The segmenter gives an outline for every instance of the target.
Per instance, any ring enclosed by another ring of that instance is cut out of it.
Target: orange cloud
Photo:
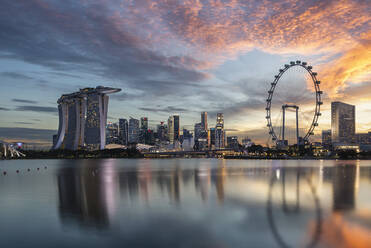
[[[161,1],[151,7],[160,22],[166,23],[167,30],[175,38],[187,43],[189,47],[198,51],[197,56],[212,62],[206,65],[215,66],[253,48],[257,48],[270,53],[283,54],[321,55],[330,61],[323,65],[324,69],[320,71],[324,87],[333,95],[349,81],[370,71],[370,8],[367,3],[348,0],[311,2],[290,0],[284,1],[216,1],[196,1],[189,0],[178,4],[171,1]],[[341,54],[340,59],[332,59],[335,55]]]
[[[342,56],[340,58],[333,61],[331,63],[325,64],[323,69],[321,72],[323,83],[324,89],[332,93],[336,94],[339,89],[344,89],[347,82],[356,83],[360,81],[356,78],[363,75],[368,75],[371,71],[371,30],[365,38],[360,41],[356,46],[348,51]]]

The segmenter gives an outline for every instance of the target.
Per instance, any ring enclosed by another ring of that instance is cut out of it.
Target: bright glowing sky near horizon
[[[267,133],[264,110],[268,87],[280,67],[292,60],[308,61],[318,73],[324,95],[324,103],[317,133],[330,127],[330,102],[336,100],[356,105],[357,132],[371,131],[371,122],[369,116],[371,112],[371,0],[356,1],[346,0],[323,1],[275,0],[178,1],[166,0],[151,1],[139,0],[126,1],[106,0],[19,0],[2,2],[0,12],[0,139],[51,142],[50,132],[46,133],[42,130],[56,130],[58,126],[57,101],[61,94],[74,92],[80,88],[101,85],[121,88],[122,92],[110,96],[109,121],[115,121],[119,118],[148,116],[152,127],[172,114],[180,114],[182,126],[190,128],[200,120],[200,111],[209,111],[211,125],[215,122],[215,113],[224,112],[227,133],[242,136],[248,135],[260,144],[267,141]],[[303,108],[313,102],[302,101]]]

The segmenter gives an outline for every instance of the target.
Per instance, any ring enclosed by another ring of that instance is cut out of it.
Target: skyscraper
[[[174,140],[175,140],[179,141],[180,139],[180,120],[179,115],[175,115],[173,116],[174,120]]]
[[[201,136],[203,129],[204,131],[202,123],[196,123],[194,126],[194,138],[196,143]]]
[[[119,142],[119,127],[117,123],[108,123],[106,127],[106,144],[118,144]]]
[[[174,120],[172,116],[171,115],[168,119],[168,135],[170,143],[173,144],[174,142]]]
[[[140,128],[139,139],[139,143],[148,144],[149,133],[148,128],[148,118],[146,117],[142,117],[140,120]]]
[[[194,136],[195,136],[194,140],[195,146],[195,150],[203,150],[208,148],[208,133],[204,128],[204,126],[201,121],[201,123],[196,123],[194,127]]]
[[[222,126],[224,129],[224,120],[223,113],[217,113],[217,118],[216,122],[217,126],[218,124]]]
[[[203,129],[207,131],[208,129],[207,113],[208,112],[202,112],[201,115],[201,124],[203,128]]]
[[[180,135],[180,124],[179,115],[172,115],[174,116],[170,116],[168,120],[168,124],[169,140],[171,144],[173,144],[177,141],[179,141]]]
[[[129,121],[129,125],[128,129],[129,133],[128,137],[129,139],[129,143],[138,143],[139,141],[139,135],[140,131],[139,126],[139,120],[132,118],[130,118]]]
[[[220,149],[225,147],[225,139],[224,122],[223,113],[218,113],[217,116],[215,132],[215,147],[216,149]]]
[[[227,139],[227,146],[230,148],[237,150],[239,147],[238,137],[236,136],[228,136]]]
[[[355,131],[355,106],[351,105],[341,102],[331,102],[331,132],[332,142],[346,142],[346,143],[350,142],[354,139]]]
[[[330,147],[332,143],[331,134],[331,129],[329,130],[322,130],[322,146],[326,148],[329,148]]]
[[[203,135],[202,136],[207,139],[206,140],[205,149],[206,147],[208,148],[210,143],[210,139],[208,129],[208,123],[207,116],[207,112],[202,112],[201,115],[201,123],[203,131]]]
[[[212,148],[216,146],[215,145],[216,131],[215,133],[216,129],[214,128],[210,128],[209,133],[210,133],[209,135],[210,139],[209,146],[210,149],[214,149]]]
[[[108,101],[109,98],[107,94],[118,92],[122,89],[99,86],[95,88],[84,88],[77,92],[62,95],[58,100],[59,120],[58,136],[52,149],[63,149],[76,150],[80,148],[86,148],[91,150],[100,149],[104,149],[106,140],[106,134],[105,130],[107,121]]]
[[[119,135],[120,143],[123,145],[128,145],[128,136],[129,132],[128,127],[128,123],[127,119],[119,119]]]
[[[142,126],[139,128],[146,130],[148,130],[148,118],[147,117],[143,117],[140,119],[141,123],[140,125]]]
[[[164,122],[161,122],[160,125],[157,125],[157,132],[158,138],[160,142],[166,141],[167,135],[166,126],[165,128]]]

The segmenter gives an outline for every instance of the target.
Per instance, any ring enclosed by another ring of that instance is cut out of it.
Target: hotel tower
[[[121,91],[122,89],[99,86],[95,88],[87,88],[81,89],[77,92],[62,95],[58,100],[59,121],[59,125],[57,137],[53,145],[53,149],[60,149],[77,150],[83,148],[89,150],[95,150],[104,149],[106,137],[105,130],[107,120],[108,100],[109,98],[107,94],[113,93]]]

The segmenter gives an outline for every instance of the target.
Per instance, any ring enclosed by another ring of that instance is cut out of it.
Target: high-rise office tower
[[[322,146],[326,148],[329,148],[330,147],[332,143],[331,134],[331,129],[329,130],[322,130]]]
[[[208,127],[207,112],[202,112],[201,115],[201,124],[204,131],[202,132],[204,133],[203,136],[207,138],[206,139],[207,144],[204,146],[208,147],[210,142],[209,132],[208,131]]]
[[[216,127],[215,130],[215,148],[220,149],[225,147],[225,139],[224,122],[223,113],[217,113]]]
[[[208,132],[204,129],[204,125],[201,123],[196,123],[194,127],[194,136],[195,150],[202,150],[207,149],[208,145]]]
[[[174,142],[174,120],[172,116],[171,115],[168,119],[168,135],[170,143],[173,144]]]
[[[227,145],[229,148],[238,149],[239,147],[238,137],[236,136],[228,136],[227,139]]]
[[[119,142],[119,127],[117,123],[108,123],[106,127],[106,144],[118,144]]]
[[[211,148],[215,147],[215,134],[216,136],[215,130],[217,129],[213,128],[210,128],[209,133],[210,140],[209,145],[210,149]]]
[[[166,129],[164,125],[164,122],[161,122],[160,125],[157,125],[157,135],[160,142],[165,141],[166,141]]]
[[[58,136],[52,149],[63,149],[76,150],[80,148],[85,148],[91,150],[104,149],[106,141],[106,132],[105,130],[107,121],[108,101],[109,98],[107,94],[118,92],[122,89],[99,86],[95,88],[84,88],[77,92],[62,95],[58,100],[59,120]]]
[[[120,143],[123,145],[127,145],[128,143],[128,136],[129,132],[128,127],[128,123],[127,119],[119,119],[119,135]]]
[[[180,123],[179,116],[177,115],[172,115],[174,116],[170,116],[168,120],[168,128],[169,140],[171,144],[173,144],[177,141],[179,141],[180,135]]]
[[[130,118],[129,121],[129,125],[128,129],[129,133],[128,138],[129,136],[129,143],[138,143],[139,141],[139,135],[140,131],[139,124],[139,120],[132,118]]]
[[[175,115],[173,116],[174,120],[174,140],[175,140],[179,141],[180,139],[180,120],[179,115]]]
[[[140,128],[146,130],[148,130],[148,118],[147,117],[143,117],[140,119],[141,123],[140,126],[141,124]]]
[[[208,112],[202,112],[201,115],[201,122],[203,129],[207,131],[208,129],[207,113]]]
[[[146,117],[142,117],[140,120],[140,128],[139,139],[139,143],[148,144],[148,138],[149,134],[148,127],[148,118]]]
[[[340,102],[331,102],[331,134],[332,142],[350,142],[354,139],[355,131],[355,106]]]
[[[192,133],[188,130],[184,128],[183,127],[182,143],[182,149],[185,151],[191,151],[193,148],[194,143],[193,141],[193,137]]]
[[[224,130],[220,124],[218,126],[218,123],[215,129],[215,147],[216,149],[220,149],[225,147],[225,137]]]
[[[216,122],[217,126],[218,124],[222,126],[224,129],[224,120],[223,113],[217,113],[217,118]]]
[[[196,123],[194,126],[194,135],[195,143],[201,136],[201,134],[203,130],[203,126],[202,123]]]

